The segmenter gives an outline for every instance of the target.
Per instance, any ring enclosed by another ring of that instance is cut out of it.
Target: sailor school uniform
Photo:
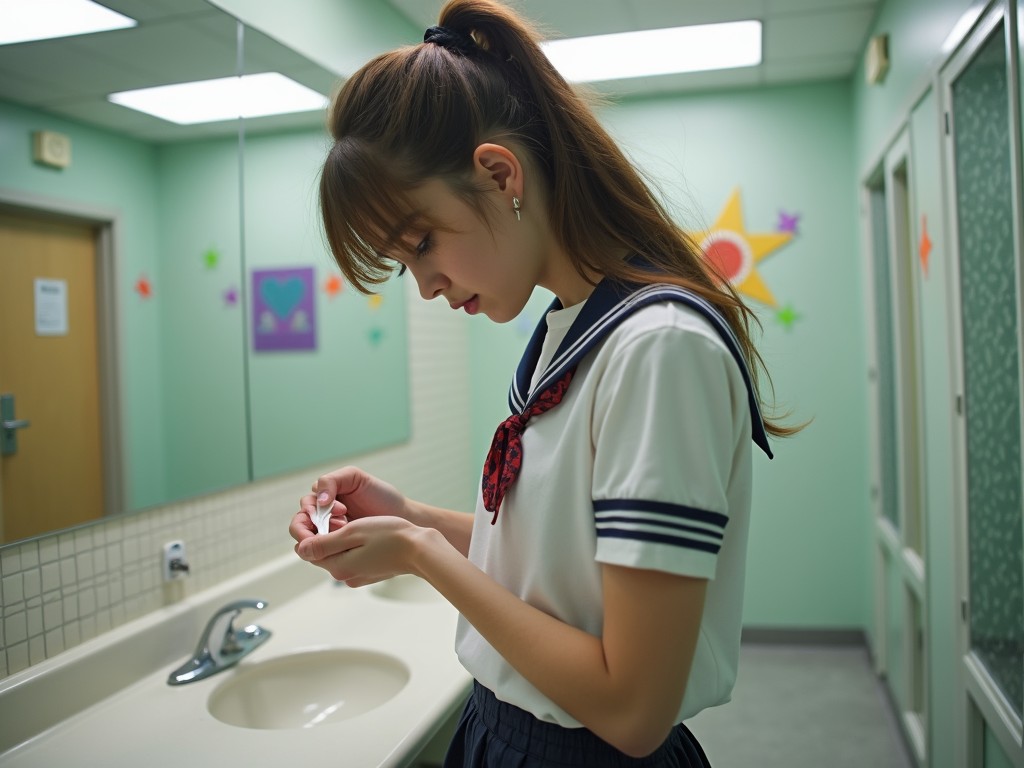
[[[772,457],[750,376],[739,346],[728,324],[709,303],[691,291],[669,284],[629,285],[603,280],[584,303],[563,309],[557,299],[538,325],[518,367],[508,396],[512,414],[524,414],[552,384],[574,373],[557,406],[532,416],[521,431],[521,465],[495,511],[485,509],[484,494],[478,498],[469,559],[524,601],[569,624],[599,637],[603,624],[602,563],[654,570],[709,580],[694,661],[676,722],[728,701],[736,677],[751,496],[752,442]],[[466,620],[460,617],[455,648],[465,668],[500,701],[519,707],[540,720],[574,729],[582,725],[522,677]]]

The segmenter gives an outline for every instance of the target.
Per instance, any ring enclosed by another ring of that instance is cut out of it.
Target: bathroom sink
[[[387,702],[400,692],[409,680],[409,671],[403,662],[393,656],[369,650],[351,649],[326,650],[301,652],[252,664],[241,664],[211,694],[208,700],[208,710],[217,720],[233,726],[256,729],[286,729],[307,728],[346,720],[363,714]]]
[[[370,586],[372,593],[379,597],[404,602],[433,602],[445,600],[428,582],[416,576],[409,574],[402,574]]]

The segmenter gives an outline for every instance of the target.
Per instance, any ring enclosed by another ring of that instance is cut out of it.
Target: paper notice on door
[[[66,280],[41,279],[36,278],[34,282],[35,288],[35,322],[36,334],[40,336],[62,336],[68,334],[67,284]]]

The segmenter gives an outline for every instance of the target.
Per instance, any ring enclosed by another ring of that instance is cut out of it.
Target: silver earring
[[[520,215],[521,205],[520,200],[514,195],[512,199],[514,211],[517,218],[517,221],[521,221],[521,213]]]

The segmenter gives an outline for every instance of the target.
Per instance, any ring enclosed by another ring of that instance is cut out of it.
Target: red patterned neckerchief
[[[500,506],[507,490],[516,479],[521,469],[523,457],[522,434],[530,418],[548,411],[560,403],[573,377],[574,369],[570,369],[540,394],[538,398],[522,413],[514,413],[498,426],[484,465],[482,490],[485,509],[493,512],[492,525],[496,523]]]

